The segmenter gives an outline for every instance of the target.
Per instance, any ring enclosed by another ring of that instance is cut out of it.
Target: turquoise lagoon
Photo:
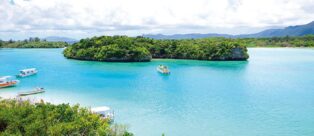
[[[91,107],[107,105],[113,108],[116,116],[116,122],[129,125],[131,131],[139,136],[159,136],[163,133],[168,136],[280,136],[314,136],[314,49],[268,48],[252,48],[248,50],[251,58],[247,61],[218,62],[183,60],[156,60],[146,63],[114,63],[79,61],[65,59],[62,54],[62,49],[0,49],[0,75],[16,75],[19,69],[34,67],[39,70],[38,75],[21,79],[21,83],[16,87],[0,89],[0,97],[14,97],[18,92],[32,90],[35,86],[45,87],[48,92],[34,96],[55,103],[64,102],[74,104],[79,103],[83,106]],[[170,66],[172,73],[168,77],[157,73],[155,68],[158,64],[164,64]]]

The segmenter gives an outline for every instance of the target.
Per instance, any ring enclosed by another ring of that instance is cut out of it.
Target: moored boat
[[[45,92],[44,88],[40,87],[38,87],[33,90],[34,91],[24,92],[18,93],[18,96],[23,96],[32,95],[40,93],[44,93]]]
[[[108,119],[110,121],[108,122],[113,122],[114,120],[114,111],[110,109],[110,108],[106,106],[101,106],[103,107],[99,107],[91,108],[91,112],[98,114],[104,119]]]
[[[19,80],[13,80],[11,76],[2,76],[4,77],[0,77],[0,88],[8,87],[17,85],[19,82]]]
[[[30,69],[26,69],[20,70],[20,74],[17,75],[17,77],[25,77],[33,75],[37,73],[38,71],[37,72],[36,68],[28,68]]]
[[[167,66],[161,65],[160,64],[157,68],[157,70],[159,73],[166,74],[170,74],[170,71]]]

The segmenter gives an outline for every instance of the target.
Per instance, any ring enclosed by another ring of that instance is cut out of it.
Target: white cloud
[[[62,35],[80,38],[88,36],[108,34],[111,35],[116,34],[139,35],[145,33],[188,33],[193,32],[208,33],[212,32],[219,33],[229,33],[233,34],[250,32],[254,32],[266,27],[295,25],[307,23],[314,20],[314,10],[311,9],[314,7],[314,0],[13,0],[0,0],[0,36],[5,38],[12,37],[44,36],[53,35]]]

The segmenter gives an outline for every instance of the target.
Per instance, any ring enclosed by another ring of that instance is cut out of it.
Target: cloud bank
[[[120,34],[133,36],[150,33],[162,33],[166,34],[179,33],[226,33],[231,34],[250,33],[271,27],[282,27],[292,25],[304,24],[314,20],[314,0],[0,0],[0,39],[16,38],[19,39],[31,36],[37,36],[42,37],[52,35],[67,36],[77,38],[89,37],[96,35],[111,35]]]

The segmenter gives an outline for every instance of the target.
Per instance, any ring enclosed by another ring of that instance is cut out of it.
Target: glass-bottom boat
[[[4,77],[0,77],[0,88],[8,87],[17,85],[19,82],[19,80],[13,80],[11,76],[2,76]]]
[[[37,72],[36,68],[32,68],[28,69],[20,70],[20,74],[17,75],[17,77],[22,78],[20,77],[25,77],[30,76],[36,74],[37,74],[38,70]]]
[[[106,106],[101,106],[103,107],[99,107],[91,108],[91,110],[92,112],[100,115],[101,117],[101,118],[109,120],[110,123],[113,123],[114,119],[114,111],[110,109],[110,108]]]
[[[159,73],[166,74],[170,74],[170,71],[167,66],[161,65],[160,65],[156,68]]]
[[[24,96],[37,94],[46,92],[45,91],[44,88],[40,87],[35,88],[33,91],[26,92],[22,92],[18,93],[18,96]]]

